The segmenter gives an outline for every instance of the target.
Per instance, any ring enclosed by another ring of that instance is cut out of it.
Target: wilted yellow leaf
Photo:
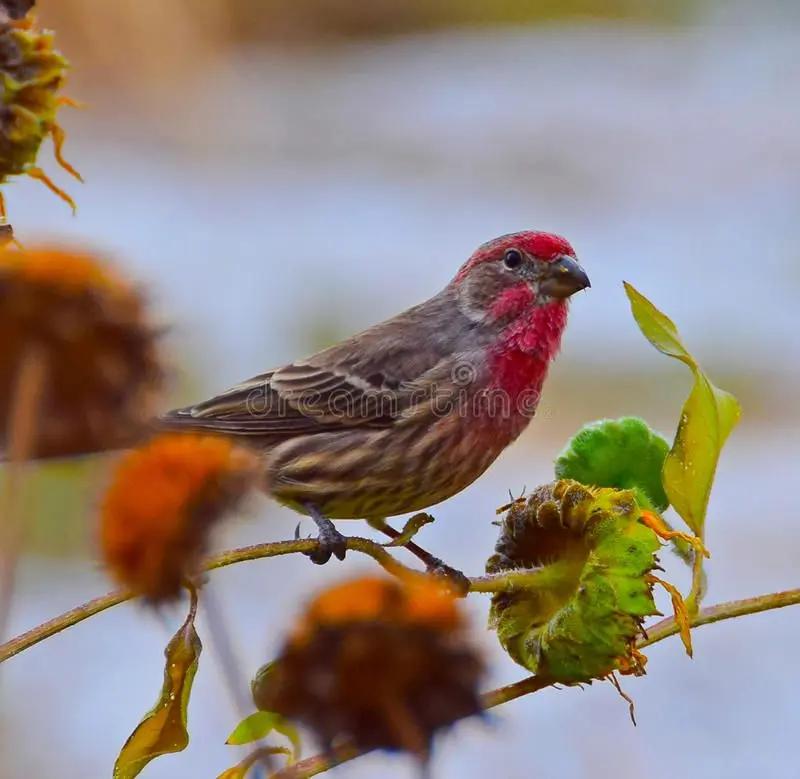
[[[114,766],[113,779],[134,779],[151,760],[160,755],[182,751],[190,743],[187,728],[187,709],[193,681],[197,669],[202,646],[194,627],[197,605],[197,595],[192,591],[192,599],[189,613],[184,623],[170,641],[165,650],[166,661],[163,686],[156,705],[143,719],[125,743]]]

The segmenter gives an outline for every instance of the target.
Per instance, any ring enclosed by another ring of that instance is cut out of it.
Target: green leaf
[[[291,751],[285,747],[268,747],[257,750],[236,765],[228,769],[218,776],[217,779],[244,779],[252,766],[262,757],[279,754],[283,754],[288,756],[291,764]]]
[[[679,360],[688,366],[693,373],[694,385],[683,409],[673,445],[665,461],[662,476],[665,490],[671,504],[692,530],[699,536],[703,536],[707,507],[720,454],[726,440],[740,418],[741,410],[735,396],[716,387],[708,378],[683,343],[674,323],[631,285],[625,282],[625,289],[630,301],[633,315],[641,331],[654,347],[664,354]]]
[[[387,547],[401,547],[410,542],[422,527],[434,522],[434,517],[424,512],[419,512],[411,517],[405,524],[403,529],[399,536],[384,545]]]
[[[231,745],[244,745],[263,738],[273,730],[280,717],[276,712],[258,711],[247,717],[238,724],[225,743]]]
[[[166,661],[163,685],[157,703],[143,719],[125,743],[115,764],[113,774],[114,779],[134,779],[150,761],[160,755],[182,751],[190,743],[187,728],[187,709],[193,681],[197,670],[202,644],[195,630],[194,624],[197,608],[197,594],[192,590],[190,610],[185,622],[170,641],[165,650]]]
[[[670,505],[662,485],[662,469],[670,447],[667,441],[648,426],[646,422],[636,417],[624,417],[617,420],[602,420],[585,425],[570,441],[555,462],[555,474],[557,479],[571,479],[587,485],[620,489],[633,489],[641,508],[653,508],[661,513]]]
[[[226,744],[236,746],[247,744],[262,739],[274,730],[288,739],[292,747],[291,751],[286,748],[286,752],[290,757],[290,763],[298,760],[301,753],[301,743],[299,734],[296,728],[279,714],[275,712],[263,711],[257,711],[247,717],[238,724],[227,740]]]

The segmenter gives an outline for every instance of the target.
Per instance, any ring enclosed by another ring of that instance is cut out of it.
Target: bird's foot
[[[344,561],[347,549],[347,538],[339,532],[331,521],[322,515],[313,507],[309,507],[309,512],[319,530],[317,539],[318,543],[318,548],[307,555],[313,563],[320,565],[325,564],[333,556]]]
[[[462,597],[466,596],[470,590],[471,582],[469,578],[462,572],[446,564],[441,560],[437,558],[432,558],[425,568],[428,574],[444,581],[456,596]]]

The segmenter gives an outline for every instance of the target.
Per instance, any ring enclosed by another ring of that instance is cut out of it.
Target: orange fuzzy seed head
[[[7,249],[0,252],[0,449],[5,441],[15,390],[16,376],[29,353],[38,352],[44,365],[45,389],[38,415],[32,454],[38,457],[61,456],[119,448],[138,440],[152,416],[164,373],[157,343],[157,331],[149,319],[145,300],[136,287],[100,258],[88,254],[47,247],[22,251]]]
[[[418,576],[401,583],[393,580],[377,577],[364,577],[345,582],[325,590],[310,604],[301,620],[298,636],[321,626],[332,626],[361,621],[385,621],[412,626],[439,627],[445,629],[456,629],[462,624],[455,597],[438,582],[428,577]]]
[[[200,558],[205,550],[210,529],[224,514],[236,508],[255,482],[258,467],[255,455],[223,438],[176,434],[166,434],[125,455],[117,469],[102,505],[100,540],[104,561],[117,581],[154,601],[164,600],[178,595],[183,579],[196,573]]]
[[[260,710],[277,712],[308,727],[325,748],[347,739],[361,749],[402,749],[426,759],[436,733],[480,711],[479,684],[483,674],[483,661],[467,638],[455,598],[431,577],[416,576],[401,580],[364,577],[329,588],[311,601],[276,661],[260,671],[253,683],[253,699]]]

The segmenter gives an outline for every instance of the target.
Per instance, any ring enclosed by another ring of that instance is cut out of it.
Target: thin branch
[[[551,580],[551,573],[546,569],[518,569],[495,574],[490,574],[479,577],[470,577],[470,592],[487,593],[505,592],[539,586],[543,583]]]
[[[694,628],[720,621],[761,612],[800,604],[800,589],[793,589],[781,592],[762,595],[740,600],[725,602],[704,608],[695,616],[691,617],[691,627]],[[647,629],[648,638],[642,640],[637,644],[641,648],[647,647],[679,632],[679,628],[674,618],[670,617],[659,622]]]
[[[691,621],[692,628],[707,624],[773,609],[800,604],[800,588],[781,592],[718,604],[701,610]],[[364,754],[368,751],[360,751],[352,745],[346,744],[337,748],[330,755],[320,754],[303,760],[272,775],[272,779],[308,779]],[[519,681],[485,693],[482,697],[485,709],[492,708],[552,686],[553,682],[539,676],[533,675]],[[673,617],[661,621],[648,630],[648,638],[637,643],[640,648],[654,644],[678,633],[679,628]]]
[[[69,627],[105,610],[124,602],[133,597],[133,593],[122,591],[116,591],[91,600],[56,617],[0,645],[0,663]]]
[[[134,598],[136,594],[130,591],[116,591],[89,601],[58,616],[0,645],[0,663],[46,639],[94,615]],[[317,548],[318,542],[312,538],[259,544],[227,551],[209,559],[204,565],[204,570],[208,571],[251,560],[296,553],[309,553]],[[366,538],[350,537],[347,542],[347,549],[369,555],[392,575],[406,575],[414,570],[400,563],[381,545]]]
[[[133,591],[115,591],[89,601],[27,631],[0,646],[0,659],[1,663],[42,641],[92,616],[136,597]],[[205,572],[247,561],[297,553],[307,554],[317,549],[318,543],[315,539],[298,539],[288,541],[270,542],[229,550],[207,560],[203,567]],[[346,540],[348,549],[371,557],[389,573],[395,576],[402,576],[419,572],[399,562],[380,544],[369,539],[358,537],[350,537]],[[472,591],[489,593],[521,586],[532,576],[526,572],[518,572],[472,578]]]

